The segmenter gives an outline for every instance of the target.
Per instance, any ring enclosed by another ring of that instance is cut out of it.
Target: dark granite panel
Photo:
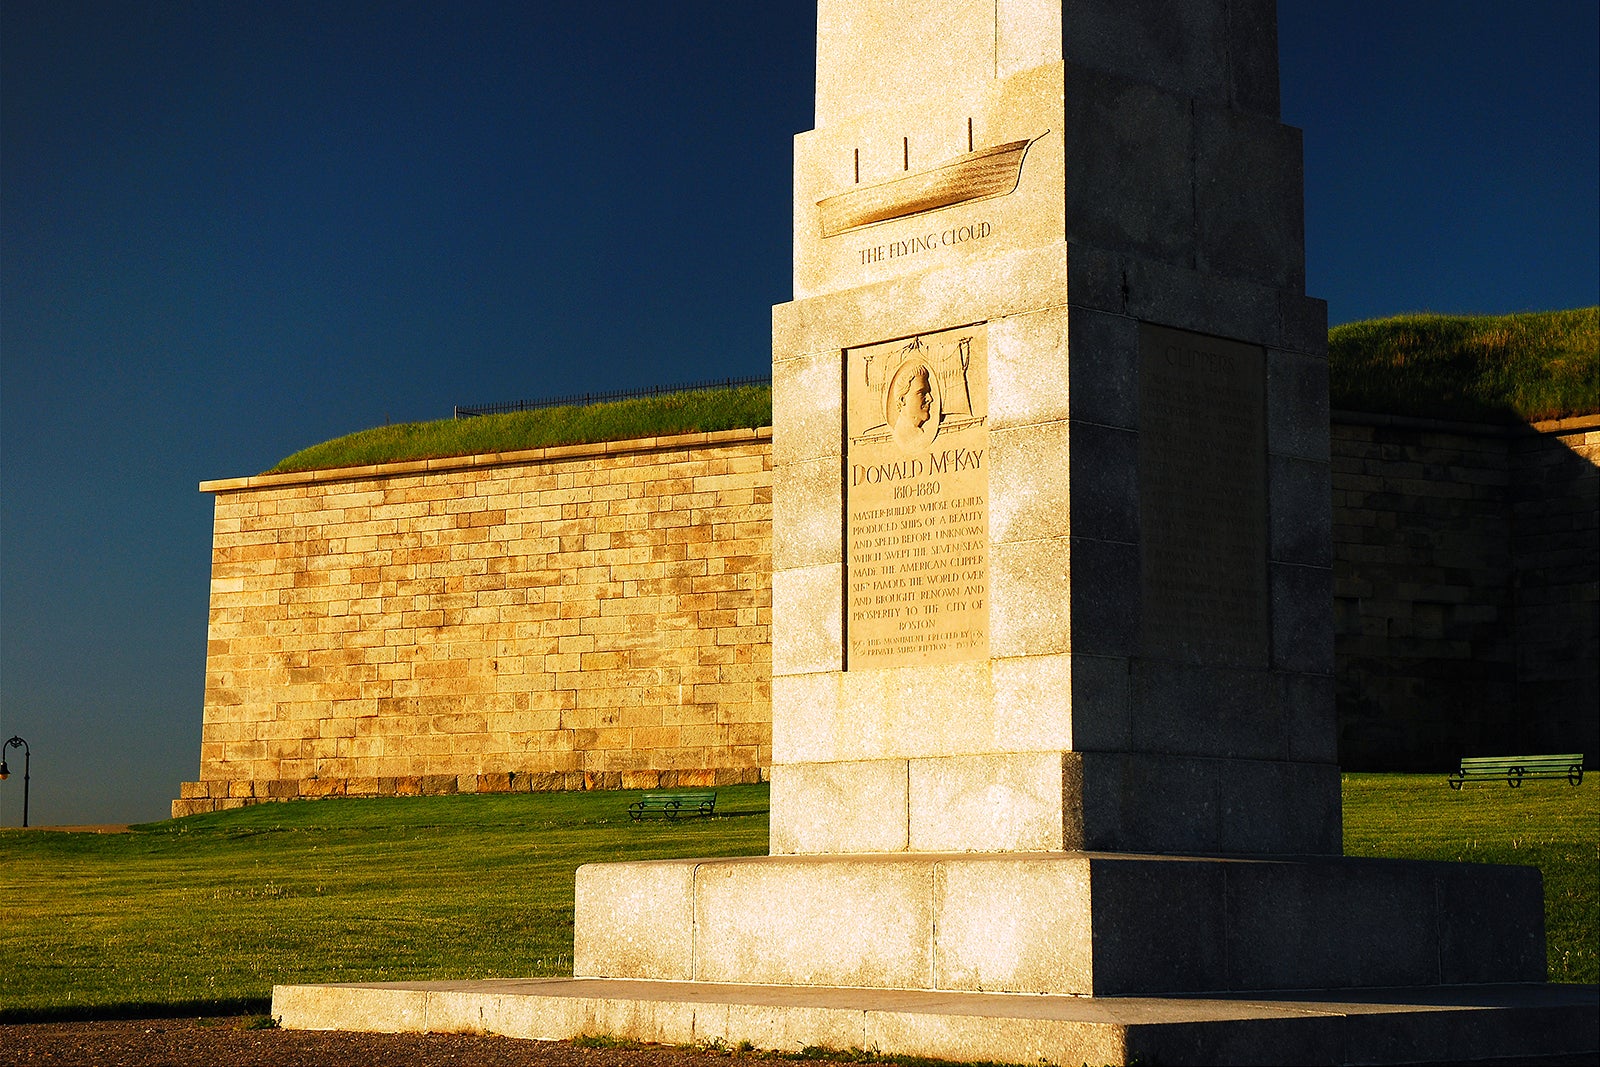
[[[1274,119],[1279,118],[1280,106],[1277,31],[1277,0],[1228,0],[1229,67],[1230,99],[1234,107]]]
[[[1283,710],[1287,758],[1293,761],[1330,764],[1337,763],[1337,736],[1334,680],[1331,676],[1288,673],[1278,673],[1277,677],[1282,688],[1280,704]]]
[[[1184,331],[1141,325],[1138,456],[1141,589],[1141,649],[1148,655],[1185,662],[1244,667],[1266,666],[1268,645],[1267,516],[1265,425],[1265,352],[1259,347]]]
[[[1219,794],[1221,798],[1221,835],[1224,852],[1246,854],[1337,855],[1342,852],[1342,828],[1340,820],[1340,785],[1335,764],[1229,761],[1219,770]]]
[[[1122,257],[1099,246],[1081,241],[1069,241],[1067,255],[1069,319],[1072,312],[1085,308],[1120,315],[1126,314],[1125,307],[1124,280],[1126,273]]]
[[[1065,195],[1067,238],[1186,266],[1193,266],[1195,233],[1191,120],[1189,100],[1144,84],[1069,65],[1064,99],[1066,154]]]
[[[1515,981],[1544,982],[1547,968],[1542,876],[1538,868],[1484,864],[1451,864],[1438,867],[1438,892],[1443,905],[1440,918],[1441,980],[1447,984]]]
[[[1074,652],[1126,657],[1133,653],[1139,626],[1139,553],[1137,544],[1102,541],[1074,536],[1071,540],[1071,647]]]
[[[1232,43],[1226,0],[1081,0],[1063,6],[1063,55],[1070,67],[1079,65],[1162,86],[1175,92],[1225,102],[1229,94],[1227,53]]]
[[[1195,268],[1298,292],[1304,291],[1304,239],[1303,184],[1300,132],[1270,120],[1214,107],[1198,106],[1195,118],[1195,216],[1197,232]]]
[[[1283,723],[1278,703],[1279,688],[1273,675],[1264,670],[1205,667],[1139,657],[1132,662],[1131,740],[1135,751],[1169,754],[1267,760],[1283,758],[1285,746]]]
[[[1226,973],[1225,874],[1222,864],[1095,858],[1091,864],[1093,987],[1094,995],[1173,993],[1218,988]]]
[[[1226,906],[1230,950],[1229,987],[1237,989],[1296,988],[1334,988],[1359,985],[1424,985],[1438,982],[1437,946],[1434,935],[1436,911],[1432,880],[1424,865],[1393,862],[1332,860],[1301,863],[1237,864],[1229,868]]]
[[[1128,256],[1121,260],[1123,295],[1122,307],[1132,316],[1149,323],[1198,332],[1264,346],[1279,345],[1280,330],[1279,290],[1246,279],[1221,277],[1140,257]]]
[[[1330,470],[1327,462],[1272,455],[1269,459],[1269,501],[1272,561],[1322,567],[1332,567]]]
[[[1070,425],[1070,457],[1071,531],[1074,535],[1103,541],[1134,542],[1139,538],[1139,501],[1137,485],[1138,438],[1134,432],[1073,420]]]
[[[1108,851],[1153,852],[1219,852],[1217,761],[1126,753],[1082,753],[1085,849]]]
[[[1331,568],[1274,563],[1270,567],[1272,598],[1272,666],[1293,672],[1331,675],[1333,671],[1333,597]]]
[[[1130,666],[1127,658],[1099,656],[1076,652],[1072,660],[1072,744],[1075,751],[1126,751],[1130,744],[1129,710],[1130,706]]]
[[[1138,322],[1126,316],[1073,307],[1068,316],[1069,402],[1071,418],[1126,429],[1138,429],[1137,383]]]
[[[1269,351],[1267,360],[1268,449],[1270,453],[1326,462],[1330,454],[1328,429],[1330,420],[1328,369],[1325,358],[1281,351]]]
[[[1280,294],[1281,316],[1281,336],[1277,345],[1288,351],[1325,358],[1327,354],[1327,306],[1325,301],[1300,295],[1298,291],[1284,291]]]

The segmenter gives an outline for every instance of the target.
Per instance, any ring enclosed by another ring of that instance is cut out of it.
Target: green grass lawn
[[[719,788],[719,818],[633,824],[626,815],[627,793],[531,794],[335,800],[272,804],[142,826],[121,836],[0,830],[0,1017],[23,1010],[168,1004],[192,1008],[260,1010],[274,983],[571,974],[574,869],[586,862],[722,854],[762,854],[768,849],[765,786]]]
[[[1575,788],[1563,781],[1539,780],[1512,789],[1503,782],[1467,783],[1459,792],[1448,789],[1443,775],[1348,774],[1343,777],[1344,845],[1346,854],[1466,862],[1528,865],[1540,868],[1544,877],[1548,977],[1554,982],[1600,982],[1600,785],[1592,776]]]
[[[766,853],[766,786],[719,789],[719,819],[633,824],[625,817],[626,793],[534,794],[331,800],[273,804],[143,826],[120,836],[0,830],[0,1017],[119,1010],[263,1010],[273,983],[571,974],[573,873],[582,862]],[[1551,978],[1560,981],[1597,981],[1596,934],[1600,927],[1600,812],[1595,784],[1530,783],[1517,790],[1480,784],[1452,793],[1441,776],[1352,775],[1345,778],[1346,848],[1352,854],[1535,864],[1545,870]]]

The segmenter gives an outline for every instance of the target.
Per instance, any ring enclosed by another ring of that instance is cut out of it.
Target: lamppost
[[[12,747],[22,747],[24,751],[24,804],[22,825],[25,829],[28,825],[28,806],[31,754],[29,747],[26,741],[19,736],[13,736],[0,747],[0,779],[9,778],[9,769],[4,759],[5,750]]]

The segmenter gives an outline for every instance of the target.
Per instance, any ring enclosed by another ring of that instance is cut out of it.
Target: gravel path
[[[578,1048],[569,1042],[544,1042],[485,1036],[441,1034],[377,1034],[244,1028],[246,1020],[238,1018],[213,1019],[150,1019],[0,1025],[0,1065],[129,1067],[244,1067],[255,1064],[276,1067],[451,1067],[734,1067],[793,1062],[782,1059],[766,1060],[758,1054],[721,1053],[649,1045],[634,1049]],[[807,1060],[810,1067],[837,1067],[836,1061]]]

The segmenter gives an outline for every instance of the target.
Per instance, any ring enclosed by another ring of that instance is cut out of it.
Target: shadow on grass
[[[36,1008],[0,1008],[0,1024],[101,1021],[160,1018],[197,1018],[213,1016],[265,1015],[270,1012],[271,998],[222,998],[182,1000],[159,1002],[127,1002],[93,1005],[70,1005]]]

